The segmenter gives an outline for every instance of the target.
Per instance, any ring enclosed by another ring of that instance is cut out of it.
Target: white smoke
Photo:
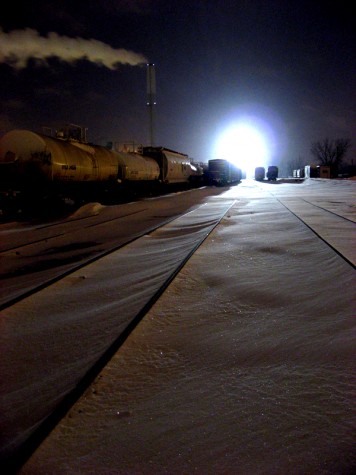
[[[115,49],[105,43],[92,39],[88,40],[81,38],[72,38],[65,36],[61,36],[54,32],[50,32],[47,37],[40,36],[38,32],[31,29],[15,30],[6,34],[0,27],[0,63],[6,63],[17,69],[25,68],[29,59],[33,59],[43,64],[47,65],[47,59],[51,57],[55,57],[65,62],[72,63],[81,59],[85,59],[90,62],[112,69],[116,69],[119,64],[135,66],[147,63],[147,59],[142,55],[123,49]]]

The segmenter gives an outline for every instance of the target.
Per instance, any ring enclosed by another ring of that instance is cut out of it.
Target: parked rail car
[[[16,203],[27,204],[40,198],[49,196],[54,197],[62,195],[68,197],[81,200],[85,200],[91,197],[100,198],[104,191],[117,192],[130,184],[158,182],[160,174],[159,164],[152,158],[145,157],[138,153],[122,153],[99,146],[86,143],[76,140],[62,134],[58,137],[53,137],[24,130],[13,130],[3,136],[0,140],[0,179],[2,208],[6,207],[6,201],[11,201],[11,207]]]
[[[304,168],[304,177],[307,178],[316,178],[318,175],[318,170],[316,165],[310,164],[312,165],[305,165]],[[296,172],[296,170],[293,170],[293,175],[294,177],[294,172]],[[297,174],[296,175],[297,177]]]
[[[1,209],[5,208],[4,203],[10,196],[12,204],[15,201],[25,203],[47,196],[65,196],[83,201],[93,198],[101,198],[103,192],[112,198],[128,191],[145,192],[149,189],[156,191],[163,185],[200,184],[204,174],[202,168],[193,166],[188,156],[162,147],[147,147],[134,151],[119,151],[115,149],[89,144],[83,140],[83,133],[65,128],[54,136],[45,135],[26,130],[13,130],[0,138],[0,187]]]
[[[133,152],[114,152],[117,159],[117,183],[125,183],[129,182],[138,184],[144,182],[158,182],[160,175],[160,169],[158,163],[152,158]]]
[[[187,184],[191,182],[193,176],[198,176],[200,172],[192,164],[188,156],[188,155],[177,152],[161,147],[143,147],[142,151],[144,156],[152,157],[156,160],[160,168],[160,181],[164,184],[178,184],[185,183]]]
[[[267,172],[267,179],[270,181],[276,181],[278,177],[278,167],[276,166],[269,166]]]
[[[105,148],[84,143],[59,139],[25,130],[14,130],[4,135],[0,140],[0,161],[2,179],[9,183],[33,188],[45,183],[58,182],[66,183],[71,182],[98,182],[116,180],[118,167],[117,157],[110,151]]]
[[[230,184],[237,183],[241,181],[242,175],[241,169],[236,166],[232,163],[226,160],[222,159],[213,159],[208,161],[208,178],[209,184],[220,186],[225,186]]]
[[[255,170],[255,180],[258,181],[263,181],[265,178],[265,168],[263,167],[256,167]]]
[[[304,178],[305,176],[305,168],[301,168],[297,170],[297,178]]]

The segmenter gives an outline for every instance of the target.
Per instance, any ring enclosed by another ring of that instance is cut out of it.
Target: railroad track
[[[336,253],[350,265],[354,268],[356,267],[356,254],[354,250],[350,245],[355,236],[356,224],[353,220],[303,199],[302,202],[307,203],[309,210],[299,204],[294,204],[285,200],[278,199],[279,202],[286,208],[314,233]],[[348,236],[346,239],[344,236]]]
[[[34,285],[27,289],[21,290],[13,295],[10,293],[3,297],[0,304],[0,311],[5,309],[26,298],[38,292],[71,274],[118,250],[139,239],[144,235],[148,235],[177,218],[174,216],[168,218],[156,225],[145,229],[131,238],[125,238],[118,244],[106,246],[105,250],[100,250],[96,251],[94,256],[86,257],[81,254],[77,256],[73,255],[67,260],[62,258],[62,267],[57,270],[52,260],[49,264],[46,260],[39,267],[38,260],[29,265],[14,269],[7,273],[2,273],[2,278],[5,279],[21,275],[25,276],[42,268],[51,267],[49,277],[47,272]],[[55,233],[49,236],[29,241],[9,247],[0,251],[0,257],[12,253],[20,253],[40,243],[46,243],[46,250],[50,241],[65,236],[68,238],[78,232],[78,228],[60,233]],[[134,216],[147,210],[145,208],[137,211],[94,223],[88,224],[84,229],[102,226],[120,220],[129,216]],[[60,250],[68,252],[81,250],[86,247],[90,247],[98,244],[94,242],[84,242],[77,245],[70,244]],[[58,223],[49,225],[41,226],[34,229],[41,230],[50,227],[54,230],[58,228],[63,227],[66,223]],[[80,219],[82,220],[89,220],[92,216]],[[63,264],[69,263],[63,271]],[[70,263],[74,259],[80,262]],[[84,231],[81,226],[79,232]]]
[[[201,188],[170,195],[128,203],[117,206],[104,206],[94,203],[86,205],[78,210],[71,216],[60,221],[39,224],[27,223],[7,223],[0,225],[0,260],[1,266],[0,309],[4,309],[30,295],[36,288],[42,289],[92,261],[100,258],[148,232],[150,232],[203,202],[209,197],[221,194],[222,190]]]
[[[30,293],[3,309],[1,319],[6,331],[1,337],[5,355],[0,364],[2,377],[7,380],[5,400],[9,397],[10,403],[2,408],[4,416],[0,433],[6,434],[6,439],[0,444],[3,448],[0,456],[7,466],[18,469],[91,383],[188,260],[235,202],[229,200],[220,200],[209,206],[203,205],[177,218],[172,218],[116,248],[111,249],[50,282],[43,282]],[[11,404],[12,394],[17,394],[17,404]]]
[[[90,221],[94,217],[98,216],[98,213],[88,216],[47,224],[36,226],[31,226],[28,230],[32,233],[42,233],[43,230],[51,229],[54,233],[50,233],[32,240],[26,232],[19,238],[16,243],[4,242],[1,244],[0,251],[0,255],[10,251],[14,251],[21,252],[21,250],[35,244],[49,241],[56,238],[72,234],[84,228],[94,227],[110,223],[147,211],[147,208],[143,208],[138,210],[108,219],[106,219],[93,223],[87,224],[83,226],[77,226],[65,231],[59,232],[57,230],[72,224],[80,222],[81,224]]]
[[[304,198],[301,198],[301,200],[317,208],[321,209],[321,210],[336,216],[352,223],[356,223],[356,217],[354,218],[350,218],[343,215],[339,213],[337,213],[327,208],[316,204]]]
[[[349,243],[355,240],[356,220],[350,213],[350,217],[333,211],[324,206],[315,203],[307,199],[298,196],[294,198],[286,198],[279,196],[271,191],[264,188],[262,189],[267,192],[306,226],[322,241],[350,265],[354,268],[356,267],[356,252]]]

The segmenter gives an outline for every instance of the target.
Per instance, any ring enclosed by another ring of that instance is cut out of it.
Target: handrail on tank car
[[[87,143],[87,134],[88,128],[83,127],[75,124],[66,124],[57,129],[53,129],[50,127],[43,127],[42,129],[44,134],[62,140],[73,141],[83,143]]]

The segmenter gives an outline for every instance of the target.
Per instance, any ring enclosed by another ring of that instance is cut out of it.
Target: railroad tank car
[[[9,196],[12,202],[16,201],[24,203],[35,201],[43,196],[51,197],[58,196],[84,200],[103,197],[102,192],[113,198],[131,190],[147,191],[150,187],[156,191],[163,185],[184,184],[195,185],[200,183],[204,174],[202,168],[194,166],[188,156],[162,147],[140,147],[136,150],[120,150],[111,143],[106,147],[87,143],[82,127],[70,124],[52,135],[41,134],[26,130],[13,130],[0,138],[0,188],[1,210]]]
[[[191,175],[189,179],[192,186],[199,186],[205,184],[206,184],[206,174],[207,164],[201,163],[197,163],[192,161],[191,164]]]
[[[158,163],[152,158],[133,152],[114,152],[118,162],[117,179],[118,183],[135,182],[144,182],[159,181],[160,169]]]
[[[235,183],[241,181],[242,175],[241,169],[232,163],[224,159],[212,159],[208,161],[208,177],[209,183],[219,186],[219,185],[224,186]]]
[[[3,175],[15,184],[36,186],[41,183],[56,182],[96,182],[116,180],[118,169],[118,158],[110,151],[105,148],[84,143],[60,139],[36,133],[26,130],[13,130],[4,135],[0,140],[0,162]]]
[[[192,175],[196,175],[198,171],[191,163],[189,156],[163,147],[150,147],[143,147],[143,155],[154,158],[157,162],[161,170],[160,177],[160,181],[164,184],[172,184],[189,183]]]
[[[105,192],[113,196],[124,189],[127,190],[129,184],[136,184],[158,182],[160,174],[160,169],[157,161],[152,158],[143,156],[139,153],[120,152],[96,145],[92,145],[75,138],[71,135],[73,129],[63,128],[55,137],[26,130],[14,130],[4,135],[0,140],[0,193],[1,209],[16,208],[15,200],[21,208],[43,197],[50,197],[63,196],[81,201],[91,198],[100,199]],[[74,136],[79,136],[74,129]]]
[[[256,167],[255,170],[255,180],[258,181],[263,181],[265,177],[265,168],[263,167]]]
[[[0,164],[3,170],[5,165],[12,170],[13,179],[37,182],[82,182],[139,181],[144,180],[151,181],[159,179],[160,171],[158,164],[154,159],[143,156],[139,153],[119,152],[95,145],[74,141],[68,141],[51,137],[25,130],[13,130],[3,136],[0,140]]]

